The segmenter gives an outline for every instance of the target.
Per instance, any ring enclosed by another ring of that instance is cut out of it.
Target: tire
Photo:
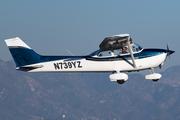
[[[117,83],[122,84],[126,81],[123,80],[117,80]]]
[[[160,79],[153,79],[154,82],[156,82]]]

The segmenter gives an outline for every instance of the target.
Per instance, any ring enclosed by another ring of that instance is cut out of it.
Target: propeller
[[[167,51],[167,57],[168,55],[170,59],[170,55],[174,53],[176,51],[169,50],[168,44],[167,43],[167,48],[166,53]]]
[[[167,47],[166,54],[167,52],[166,56],[166,60],[168,55],[170,59],[170,55],[174,53],[176,51],[169,50],[169,47],[167,43]],[[160,70],[162,66],[162,65],[163,64],[159,65]]]

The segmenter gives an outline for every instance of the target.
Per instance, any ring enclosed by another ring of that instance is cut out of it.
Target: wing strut
[[[136,63],[134,59],[133,52],[130,45],[130,36],[128,36],[128,42],[127,40],[128,49],[130,53],[133,64],[134,68],[137,68]]]

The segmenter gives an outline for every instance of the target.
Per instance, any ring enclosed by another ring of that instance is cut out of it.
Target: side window
[[[132,51],[135,52],[137,51],[136,47],[133,45],[132,47]]]
[[[120,48],[119,50],[107,51],[105,51],[99,52],[97,56],[100,57],[108,57],[117,56],[121,54],[122,52],[122,50]]]
[[[121,54],[122,53],[122,49],[116,49],[118,50],[114,50],[114,55],[118,55],[117,56]]]
[[[103,51],[97,54],[99,55],[96,56],[100,57],[111,56],[111,52],[109,51]]]
[[[135,44],[131,47],[133,52],[137,52],[141,50],[142,49],[139,45]]]
[[[127,47],[123,47],[121,51],[120,55],[128,54],[129,52],[129,51]]]

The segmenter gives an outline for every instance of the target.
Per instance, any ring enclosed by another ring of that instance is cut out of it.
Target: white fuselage
[[[138,59],[135,59],[135,60],[137,67],[138,68],[134,68],[132,61],[133,60],[124,60],[106,61],[100,61],[86,60],[85,58],[79,59],[67,59],[52,61],[39,63],[33,65],[39,65],[43,66],[43,67],[27,71],[30,72],[107,72],[120,71],[124,72],[129,71],[137,71],[150,68],[155,68],[159,66],[165,62],[167,52],[162,54],[156,55],[155,56]]]

